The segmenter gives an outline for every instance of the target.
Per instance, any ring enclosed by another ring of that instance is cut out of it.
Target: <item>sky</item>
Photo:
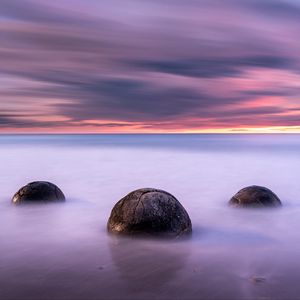
[[[30,0],[0,0],[0,133],[162,133],[177,132],[181,133],[214,132],[300,132],[300,0],[102,0]]]

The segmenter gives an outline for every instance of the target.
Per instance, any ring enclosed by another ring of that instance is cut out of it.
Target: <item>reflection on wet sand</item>
[[[128,289],[133,292],[136,291],[150,291],[155,289],[156,293],[159,289],[163,290],[164,286],[171,280],[173,280],[180,271],[186,265],[186,261],[189,256],[188,247],[180,247],[181,241],[173,242],[169,241],[134,239],[128,238],[112,237],[109,244],[109,248],[111,253],[112,259],[122,279],[126,282]]]

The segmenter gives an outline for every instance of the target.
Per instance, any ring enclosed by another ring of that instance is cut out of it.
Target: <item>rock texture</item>
[[[265,187],[252,185],[254,186],[252,186],[246,187],[242,189],[232,197],[229,203],[231,206],[244,207],[276,207],[281,206],[281,202],[277,195],[275,194],[270,190]]]
[[[160,236],[175,237],[190,234],[192,230],[191,222],[188,214],[184,208],[174,196],[164,191],[150,188],[143,188],[132,192],[123,198],[113,207],[107,226],[108,231],[115,234],[134,235],[143,235]]]
[[[29,203],[48,202],[57,202],[64,201],[65,197],[61,190],[55,185],[49,182],[43,181],[35,181],[37,182],[32,182],[23,187],[13,196],[12,201],[15,204]]]

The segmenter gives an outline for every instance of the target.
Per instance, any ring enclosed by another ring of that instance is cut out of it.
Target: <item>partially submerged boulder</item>
[[[190,234],[192,230],[191,222],[188,214],[184,208],[174,196],[162,190],[150,188],[141,188],[130,193],[120,200],[113,208],[107,224],[108,231],[115,234],[132,235],[143,235],[160,236],[175,237]]]
[[[15,204],[29,203],[50,202],[58,202],[65,201],[65,197],[63,193],[57,186],[52,183],[44,181],[35,181],[37,182],[32,182],[23,187],[13,196],[12,201]]]
[[[233,196],[229,202],[229,205],[239,207],[276,207],[281,206],[281,202],[277,195],[267,188],[265,187],[253,185],[254,186],[249,186],[244,188],[239,191]]]

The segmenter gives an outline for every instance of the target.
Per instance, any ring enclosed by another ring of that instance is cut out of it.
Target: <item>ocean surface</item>
[[[183,299],[300,299],[300,135],[239,135],[208,135],[0,135],[0,299]],[[106,225],[111,210],[115,203],[129,192],[142,187],[160,188],[173,194],[187,210],[193,223],[193,234],[190,239],[173,241],[116,238],[107,234]],[[66,203],[14,207],[10,201],[13,195],[21,186],[36,180],[52,181],[61,188],[67,199]],[[229,200],[239,189],[253,184],[266,186],[275,192],[283,203],[282,208],[266,210],[250,209],[235,209],[227,206]]]

